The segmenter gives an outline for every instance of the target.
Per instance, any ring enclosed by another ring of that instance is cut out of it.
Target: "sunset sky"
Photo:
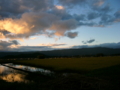
[[[58,49],[73,48],[94,47],[103,47],[116,48],[120,48],[120,0],[0,0],[0,51],[42,51]]]

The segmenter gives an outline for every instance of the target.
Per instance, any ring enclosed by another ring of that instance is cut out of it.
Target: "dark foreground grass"
[[[32,83],[21,83],[13,82],[15,83],[10,83],[3,81],[0,80],[0,89],[3,90],[113,90],[111,89],[107,86],[111,85],[104,80],[99,79],[97,78],[93,78],[87,77],[77,74],[70,74],[66,76],[58,75],[54,78],[46,80],[47,81],[41,82],[41,79],[37,76],[33,77],[35,76],[33,75],[28,76],[32,78],[31,79],[34,77],[34,82]]]
[[[3,81],[0,81],[0,87],[2,87],[2,90],[6,90],[4,88],[12,90],[120,90],[120,57],[116,56],[117,57],[100,57],[82,58],[73,58],[69,59],[65,58],[61,59],[47,59],[27,60],[9,61],[9,62],[13,63],[29,65],[31,66],[44,67],[59,72],[67,70],[71,72],[78,72],[76,73],[71,73],[63,75],[59,73],[56,74],[56,76],[51,78],[47,77],[43,77],[38,75],[34,75],[30,74],[27,78],[35,81],[35,83],[24,84],[22,83],[7,83]],[[82,73],[79,72],[83,71],[82,72]],[[7,60],[6,62],[8,62]],[[20,89],[17,89],[18,88]]]

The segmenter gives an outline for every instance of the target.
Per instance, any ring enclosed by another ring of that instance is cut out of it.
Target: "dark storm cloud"
[[[93,39],[86,41],[82,41],[83,44],[86,44],[95,42],[95,39]]]
[[[113,48],[118,49],[116,48],[120,48],[120,42],[116,43],[105,43],[97,45],[93,45],[89,46],[90,45],[84,45],[74,46],[71,48],[87,48],[100,47]]]

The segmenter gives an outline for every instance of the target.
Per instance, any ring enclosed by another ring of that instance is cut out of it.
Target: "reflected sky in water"
[[[19,69],[20,69],[31,72],[36,73],[34,72],[39,72],[44,75],[49,75],[47,76],[51,75],[50,76],[54,74],[54,72],[52,72],[52,71],[41,68],[31,67],[31,66],[17,65],[11,63],[5,64],[3,64],[7,66],[0,65],[0,79],[4,80],[8,82],[25,82],[26,83],[31,81],[25,79],[27,74],[29,74],[20,70],[17,70],[12,68],[6,67],[8,66],[13,67]]]
[[[49,75],[55,73],[53,72],[52,71],[41,68],[38,68],[29,66],[21,65],[17,65],[10,63],[6,64],[5,65],[9,66],[20,69],[32,72],[40,72],[45,75]]]
[[[26,73],[16,70],[10,68],[0,65],[0,79],[4,80],[8,82],[25,82],[25,83],[29,82],[29,81],[25,79],[25,78],[27,74],[28,73]]]

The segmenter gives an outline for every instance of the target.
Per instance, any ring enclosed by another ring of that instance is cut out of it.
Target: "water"
[[[45,75],[50,75],[54,73],[54,72],[51,71],[46,69],[34,67],[22,65],[18,65],[10,63],[6,64],[4,64],[4,65],[12,67],[19,69],[20,69],[31,72],[39,72]]]
[[[11,68],[10,68],[0,65],[0,79],[4,80],[8,82],[22,82],[26,83],[30,81],[26,79],[25,78],[27,74],[27,73],[16,70],[15,70]]]
[[[52,71],[41,68],[38,68],[29,66],[21,65],[17,65],[11,63],[5,64],[4,65],[6,66],[0,65],[0,79],[4,80],[8,82],[26,82],[24,83],[30,82],[30,81],[26,79],[26,76],[29,74],[25,72],[26,71],[35,73],[38,72],[36,73],[40,72],[38,73],[45,75],[49,75],[49,76],[54,74],[54,72],[52,72]],[[19,71],[21,70],[25,70],[23,71]],[[14,68],[9,68],[12,67]],[[12,69],[15,68],[17,69]],[[18,70],[19,68],[20,70]],[[10,67],[7,67],[8,66]]]

